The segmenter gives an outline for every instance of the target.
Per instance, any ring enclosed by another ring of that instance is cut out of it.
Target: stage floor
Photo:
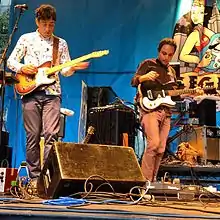
[[[185,218],[190,219],[220,219],[220,203],[215,202],[208,204],[204,204],[197,202],[185,202],[166,201],[168,202],[160,201],[156,201],[153,203],[148,203],[144,205],[106,205],[88,205],[80,206],[72,208],[64,206],[48,205],[42,204],[42,200],[35,199],[33,200],[17,200],[12,203],[4,203],[0,204],[0,219],[53,219],[51,218],[60,219],[129,219],[181,219]]]

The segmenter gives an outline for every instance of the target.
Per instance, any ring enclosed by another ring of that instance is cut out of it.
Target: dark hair
[[[158,47],[158,52],[160,52],[161,48],[165,45],[169,45],[174,47],[174,51],[176,51],[177,45],[175,41],[171,38],[165,38],[161,40]]]
[[[55,22],[56,20],[56,9],[51,5],[47,4],[43,4],[35,10],[36,19],[39,21],[40,20],[48,20],[52,18]]]

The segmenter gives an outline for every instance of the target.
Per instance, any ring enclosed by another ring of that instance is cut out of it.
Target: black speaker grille
[[[112,109],[104,108],[94,108],[89,111],[88,118],[88,124],[89,126],[93,126],[95,129],[95,134],[91,137],[90,142],[91,143],[98,144],[102,144],[115,145],[122,146],[123,144],[123,133],[127,133],[128,135],[128,143],[130,147],[134,147],[135,137],[135,124],[136,120],[135,113],[131,110],[126,109],[122,108],[110,108]]]

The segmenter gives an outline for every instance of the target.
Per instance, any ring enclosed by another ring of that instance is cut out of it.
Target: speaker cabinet
[[[39,195],[44,198],[57,198],[60,196],[68,196],[74,193],[84,191],[84,185],[86,180],[93,176],[90,180],[94,186],[93,190],[105,182],[102,178],[108,181],[113,187],[116,192],[128,192],[134,186],[138,185],[142,186],[146,183],[142,173],[133,149],[129,147],[91,144],[81,144],[57,142],[55,143],[43,168],[38,183],[38,187]],[[105,185],[98,190],[101,191],[112,191],[109,186]]]

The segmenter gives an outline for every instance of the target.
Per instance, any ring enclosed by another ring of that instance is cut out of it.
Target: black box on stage
[[[196,102],[191,102],[189,105],[189,117],[192,118],[198,118],[199,120],[199,125],[214,126],[216,126],[216,101],[212,100],[204,99],[201,103],[197,104]]]
[[[124,134],[127,134],[128,142],[128,146],[134,147],[135,141],[135,131],[136,119],[134,111],[131,109],[119,104],[120,105],[110,105],[102,107],[91,108],[89,111],[87,120],[88,126],[93,126],[95,129],[94,135],[91,136],[89,143],[100,144],[117,145],[122,147],[124,139]]]
[[[1,136],[2,134],[1,139],[1,147],[6,146],[8,146],[9,140],[9,132],[5,131],[2,131],[2,132]]]
[[[60,116],[60,129],[58,133],[58,137],[60,138],[64,138],[65,136],[65,125],[66,115],[65,115],[61,113]]]
[[[133,149],[129,147],[116,146],[91,144],[78,144],[72,143],[56,142],[51,150],[40,175],[38,183],[38,191],[40,196],[44,198],[56,198],[60,196],[69,196],[72,194],[85,191],[84,185],[87,181],[93,183],[93,192],[98,188],[96,187],[101,186],[98,191],[108,191],[112,192],[112,188],[108,185],[106,181],[114,188],[115,192],[119,192],[128,193],[131,188],[135,186],[144,186],[145,181]],[[90,190],[90,186],[86,185],[88,191]]]
[[[115,99],[117,96],[116,94],[111,87],[88,87],[88,92],[87,109],[89,109],[94,107],[98,107],[105,106],[115,101]]]
[[[0,167],[12,168],[10,167],[12,167],[12,147],[6,146],[1,146],[0,155]]]

